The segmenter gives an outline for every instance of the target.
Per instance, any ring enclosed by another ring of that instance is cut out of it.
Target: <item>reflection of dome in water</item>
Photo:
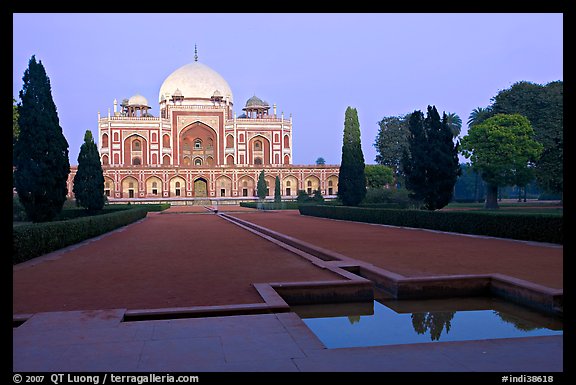
[[[172,95],[178,88],[185,99],[193,98],[210,99],[216,92],[224,97],[229,96],[231,102],[233,102],[232,92],[226,80],[218,73],[209,67],[201,63],[195,61],[179,68],[169,75],[164,81],[160,89],[159,96],[160,101],[165,94]]]

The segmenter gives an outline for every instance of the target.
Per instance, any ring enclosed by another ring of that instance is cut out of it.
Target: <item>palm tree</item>
[[[458,136],[460,133],[462,125],[462,121],[460,117],[457,114],[453,113],[450,113],[446,114],[446,122],[451,131],[454,138]]]
[[[481,123],[487,119],[491,117],[492,112],[489,106],[486,108],[478,107],[473,109],[469,116],[467,123],[470,128],[476,125]],[[480,174],[476,171],[475,184],[475,201],[480,201],[479,189],[480,181]]]
[[[467,122],[468,126],[471,127],[477,124],[481,123],[490,117],[492,112],[490,108],[486,108],[478,107],[474,109],[473,109],[469,116],[469,118]]]

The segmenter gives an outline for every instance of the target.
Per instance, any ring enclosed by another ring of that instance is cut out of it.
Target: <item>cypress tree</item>
[[[410,197],[417,201],[423,201],[425,195],[421,188],[426,185],[426,172],[425,165],[429,163],[428,150],[426,143],[426,138],[423,125],[424,117],[422,112],[418,110],[410,114],[408,121],[409,130],[408,141],[408,148],[404,151],[402,159],[402,168],[404,172],[406,188],[410,191]]]
[[[264,171],[263,169],[259,175],[259,176],[257,184],[257,194],[260,200],[264,200],[266,198],[267,194],[267,186],[266,184]]]
[[[275,185],[274,202],[277,203],[281,203],[281,191],[280,180],[279,176],[276,176],[275,181]]]
[[[18,139],[14,146],[14,182],[20,200],[25,209],[29,220],[36,222],[43,222],[52,220],[61,210],[66,199],[67,189],[67,180],[70,170],[68,155],[68,143],[63,134],[60,126],[56,107],[52,98],[50,81],[41,61],[37,62],[33,55],[23,77],[23,87],[19,94],[21,102],[18,106],[18,124],[20,131]]]
[[[342,152],[342,159],[339,172],[338,191],[338,195],[345,206],[357,206],[364,198],[366,194],[365,165],[361,144],[360,128],[356,109],[348,107],[345,114],[344,130]]]
[[[82,207],[90,211],[97,211],[102,209],[105,201],[104,194],[104,178],[98,150],[90,130],[86,130],[84,138],[84,144],[82,144],[78,158],[78,169],[74,179],[73,191],[76,199],[77,206]]]

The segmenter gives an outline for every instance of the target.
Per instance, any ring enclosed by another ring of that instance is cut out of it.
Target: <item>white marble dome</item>
[[[147,99],[143,96],[139,94],[137,94],[129,98],[128,105],[131,106],[149,106]]]
[[[210,99],[217,90],[224,98],[229,97],[230,102],[233,102],[232,92],[226,80],[218,73],[209,67],[199,62],[194,61],[181,67],[176,70],[165,79],[160,89],[159,96],[161,102],[162,96],[173,95],[178,88],[185,99],[196,98]]]

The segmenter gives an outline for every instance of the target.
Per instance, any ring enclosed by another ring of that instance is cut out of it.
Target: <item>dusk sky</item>
[[[52,94],[69,148],[70,165],[75,165],[87,128],[97,137],[97,112],[106,116],[115,98],[119,101],[139,93],[148,99],[153,116],[158,116],[158,92],[165,78],[178,68],[194,60],[194,45],[197,44],[199,61],[217,71],[229,84],[233,92],[234,110],[239,116],[247,100],[254,95],[277,106],[277,111],[293,118],[293,164],[313,164],[318,157],[324,157],[328,164],[340,164],[345,109],[350,106],[358,110],[364,156],[367,164],[375,164],[376,151],[373,145],[378,131],[378,123],[383,117],[401,115],[435,105],[439,112],[455,112],[463,121],[461,137],[466,134],[469,114],[475,107],[486,107],[498,92],[521,80],[542,84],[563,79],[563,15],[559,13],[443,13],[309,14],[295,13],[251,14],[83,13],[43,14],[13,14],[13,96],[18,101],[24,72],[32,55],[43,63],[51,82]]]

